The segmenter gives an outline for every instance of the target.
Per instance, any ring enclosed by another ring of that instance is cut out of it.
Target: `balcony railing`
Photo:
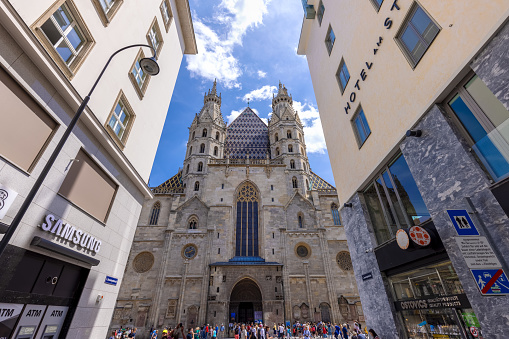
[[[282,159],[248,159],[242,158],[240,159],[211,159],[209,160],[209,164],[216,165],[284,165],[284,163]]]
[[[184,189],[183,187],[177,188],[165,188],[153,187],[155,188],[151,188],[153,193],[156,194],[182,194],[184,193]]]

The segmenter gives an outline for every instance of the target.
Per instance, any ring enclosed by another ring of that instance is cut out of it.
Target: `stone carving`
[[[342,251],[337,254],[336,260],[340,268],[345,271],[352,271],[353,269],[352,261],[350,256],[349,252],[345,251]]]
[[[168,306],[166,314],[166,318],[175,318],[176,314],[176,310],[178,301],[178,299],[170,299],[168,302]]]
[[[148,252],[142,252],[137,255],[133,261],[133,267],[136,273],[144,273],[150,270],[152,267],[154,263],[154,256],[152,253]]]
[[[280,276],[276,276],[276,283],[281,283],[282,281],[282,277]]]
[[[294,306],[293,309],[293,317],[297,320],[299,320],[301,316],[301,308],[298,306]]]
[[[305,304],[303,303],[300,308],[301,310],[301,314],[303,319],[308,319],[309,317],[309,307]]]
[[[266,276],[266,280],[269,281],[273,280],[272,279],[272,276]]]

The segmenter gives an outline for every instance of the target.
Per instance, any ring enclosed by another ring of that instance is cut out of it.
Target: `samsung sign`
[[[64,223],[61,219],[57,219],[54,215],[48,214],[45,219],[45,222],[41,226],[42,230],[49,232],[56,235],[56,236],[66,240],[71,241],[75,244],[92,251],[98,253],[100,249],[101,245],[101,241],[97,239],[91,235],[67,223]]]

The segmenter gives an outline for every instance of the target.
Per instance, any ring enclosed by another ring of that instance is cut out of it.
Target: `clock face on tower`
[[[184,248],[182,253],[184,258],[189,259],[191,259],[195,257],[197,253],[197,249],[196,246],[192,245],[186,245]]]

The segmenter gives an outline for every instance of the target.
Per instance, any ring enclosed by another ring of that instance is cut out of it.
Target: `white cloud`
[[[277,93],[278,90],[279,89],[275,86],[266,85],[262,87],[254,90],[244,95],[242,98],[243,101],[247,101],[249,99],[252,101],[256,101],[263,100],[272,99],[273,93]]]
[[[215,21],[221,23],[225,28],[225,32],[216,32],[197,17],[193,18],[195,34],[198,51],[198,55],[188,55],[187,60],[188,64],[187,68],[193,77],[201,77],[210,81],[216,79],[227,88],[240,88],[241,84],[236,80],[243,74],[237,58],[233,56],[233,50],[236,45],[242,45],[242,39],[248,29],[255,27],[263,23],[263,16],[268,13],[267,6],[271,0],[222,0],[216,9],[219,11],[215,16]],[[226,35],[226,39],[219,38]]]
[[[326,145],[321,122],[317,108],[311,104],[294,101],[293,106],[296,111],[298,111],[299,116],[302,121],[304,125],[304,131],[307,150],[310,153],[317,153],[324,154],[326,149]]]
[[[267,73],[261,70],[259,70],[258,69],[257,74],[260,79],[262,78],[265,78],[267,74]]]

